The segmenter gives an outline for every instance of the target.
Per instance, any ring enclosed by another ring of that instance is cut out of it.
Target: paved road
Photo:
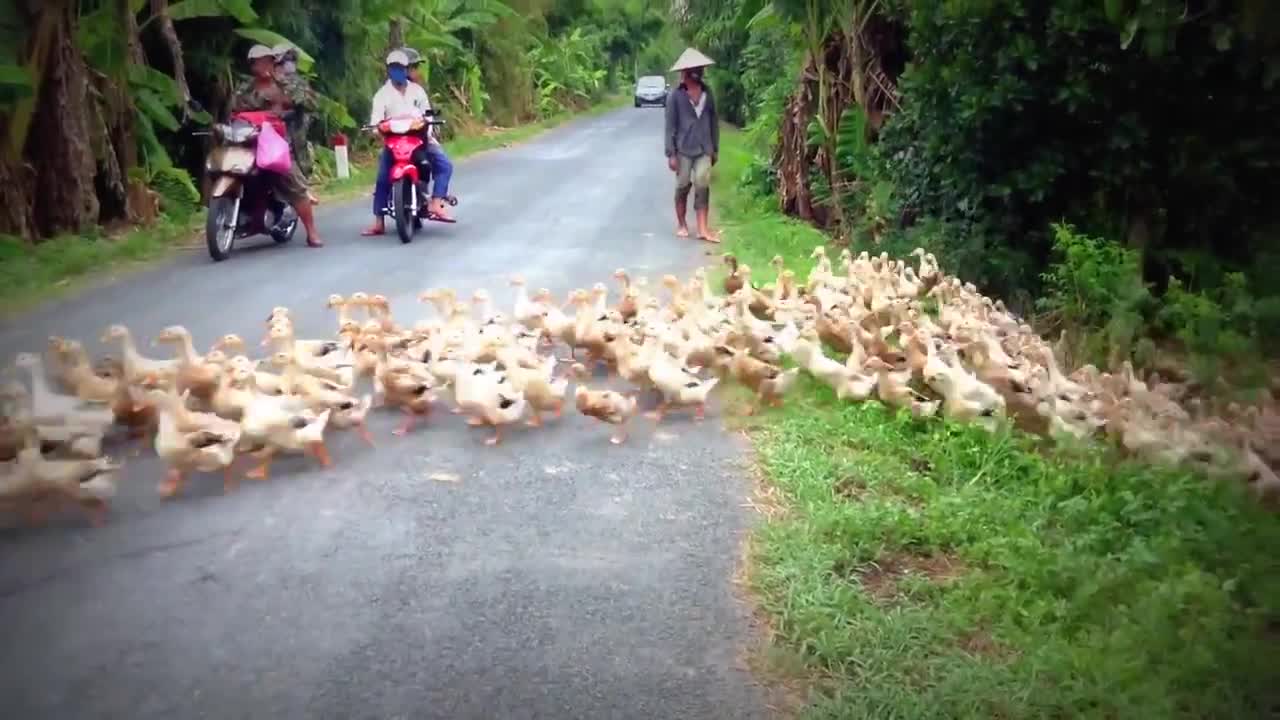
[[[447,413],[403,440],[390,435],[396,419],[385,412],[372,420],[376,451],[343,433],[330,442],[336,466],[324,471],[302,458],[277,461],[271,483],[250,483],[224,498],[219,477],[196,477],[185,498],[164,504],[153,491],[163,472],[149,451],[128,460],[123,490],[106,529],[83,528],[76,519],[42,530],[0,530],[0,702],[12,718],[344,718],[764,718],[764,695],[741,667],[748,638],[746,611],[734,599],[730,584],[746,523],[741,448],[712,422],[673,421],[657,432],[640,422],[628,446],[609,447],[606,429],[573,413],[544,431],[519,429],[496,449]],[[654,278],[706,262],[702,248],[669,236],[670,177],[660,158],[660,112],[627,110],[569,124],[527,144],[463,161],[455,175],[461,225],[434,224],[411,245],[356,236],[368,219],[367,200],[326,208],[319,215],[329,246],[319,251],[296,245],[245,252],[216,267],[201,253],[1,326],[0,355],[40,347],[51,332],[95,341],[105,325],[123,321],[145,339],[172,322],[186,324],[202,348],[227,331],[256,337],[271,306],[294,308],[303,337],[333,332],[333,317],[323,306],[328,293],[383,292],[407,321],[427,312],[414,298],[425,287],[448,285],[467,292],[485,286],[509,304],[505,275],[517,269],[558,294],[608,277],[619,265]],[[459,482],[432,480],[433,473],[455,473]]]

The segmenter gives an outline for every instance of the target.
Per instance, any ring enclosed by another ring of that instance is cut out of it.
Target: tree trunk
[[[393,50],[405,47],[404,41],[403,24],[403,19],[398,16],[391,18],[389,25],[388,44],[388,53]]]
[[[94,101],[90,90],[88,69],[75,43],[75,3],[70,0],[54,0],[43,4],[39,11],[41,19],[51,23],[52,34],[48,42],[35,50],[44,52],[44,56],[35,60],[44,68],[40,77],[37,106],[39,117],[33,124],[26,140],[26,157],[35,170],[33,193],[33,213],[36,233],[46,237],[62,232],[80,232],[98,221],[99,205],[94,186],[96,168],[88,110]]]
[[[150,5],[151,13],[156,19],[160,33],[170,51],[173,67],[173,75],[178,86],[184,104],[192,98],[185,77],[185,65],[182,47],[171,18],[168,13],[169,0],[151,0]],[[136,23],[132,37],[136,38]],[[128,6],[128,0],[123,0],[125,5]],[[184,105],[183,111],[185,115],[186,109]]]
[[[32,168],[24,162],[20,156],[15,156],[4,150],[0,154],[0,234],[13,235],[30,241],[35,239],[35,221],[29,189],[33,180]],[[7,122],[0,121],[0,133],[8,133]]]

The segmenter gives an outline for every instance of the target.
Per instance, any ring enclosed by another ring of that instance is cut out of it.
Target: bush
[[[1280,166],[1280,137],[1271,130],[1280,107],[1276,28],[1249,14],[1263,3],[1225,2],[1194,5],[1204,8],[1188,14],[1181,0],[1145,0],[1141,3],[1009,0],[981,2],[921,1],[895,4],[906,24],[913,60],[898,84],[903,104],[880,135],[886,171],[910,217],[934,217],[963,225],[975,246],[1014,247],[1038,268],[1052,257],[1056,239],[1047,229],[1058,219],[1143,249],[1154,263],[1166,249],[1206,248],[1236,269],[1247,268],[1267,240],[1254,231],[1280,221],[1280,207],[1250,189],[1265,186]],[[1037,274],[1017,278],[1037,292]]]
[[[148,185],[159,195],[162,212],[175,219],[181,219],[187,217],[199,209],[201,202],[201,193],[194,183],[190,174],[181,168],[169,166],[156,168],[152,173]]]
[[[1259,355],[1259,316],[1274,314],[1277,297],[1260,303],[1251,295],[1245,276],[1241,273],[1229,273],[1220,287],[1192,293],[1176,277],[1171,280],[1156,320],[1161,331],[1179,340],[1190,357],[1192,372],[1201,384],[1211,387],[1225,380],[1242,387],[1259,387],[1265,383],[1265,369],[1257,359]]]

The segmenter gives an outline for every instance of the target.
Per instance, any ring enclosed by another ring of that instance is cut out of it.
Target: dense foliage
[[[644,72],[661,72],[678,51],[677,38],[667,27],[665,3],[655,0],[339,0],[319,4],[293,0],[19,0],[0,9],[0,38],[11,53],[0,62],[0,189],[0,231],[32,239],[85,230],[98,223],[150,220],[155,193],[166,211],[189,207],[196,188],[189,174],[201,168],[205,146],[190,133],[224,112],[231,90],[247,72],[246,51],[252,43],[291,42],[302,50],[299,68],[320,94],[321,111],[311,126],[310,140],[322,146],[333,133],[351,130],[367,116],[372,95],[385,80],[383,61],[389,49],[406,45],[422,52],[429,94],[450,120],[447,132],[468,131],[483,125],[512,125],[583,107]],[[328,173],[333,163],[321,153],[316,172]]]
[[[686,35],[725,56],[728,73],[718,74],[734,118],[768,126],[772,150],[764,148],[745,180],[774,192],[783,210],[831,230],[854,244],[901,254],[921,244],[976,283],[1028,314],[1042,314],[1046,329],[1068,331],[1081,360],[1149,359],[1155,346],[1190,351],[1196,375],[1262,379],[1257,367],[1230,367],[1212,359],[1214,355],[1252,356],[1277,349],[1272,338],[1280,335],[1280,299],[1265,280],[1280,271],[1280,208],[1273,201],[1280,169],[1280,136],[1273,131],[1280,101],[1280,6],[1262,0],[1070,0],[1050,4],[1022,0],[926,0],[829,4],[802,0],[718,0],[690,5],[683,18]],[[1056,281],[1068,276],[1089,286],[1086,298]],[[1086,245],[1105,263],[1076,267]],[[755,73],[753,58],[769,58],[772,74]]]

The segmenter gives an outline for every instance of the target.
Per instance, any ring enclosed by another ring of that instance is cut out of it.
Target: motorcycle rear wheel
[[[207,212],[206,223],[206,243],[210,257],[216,262],[223,261],[230,256],[234,243],[238,219],[232,215],[236,212],[236,204],[237,198],[232,196],[211,197]]]
[[[412,180],[405,178],[396,183],[392,190],[392,209],[398,235],[403,245],[412,241],[415,228],[415,220],[414,213],[411,208],[413,196],[415,190]]]

